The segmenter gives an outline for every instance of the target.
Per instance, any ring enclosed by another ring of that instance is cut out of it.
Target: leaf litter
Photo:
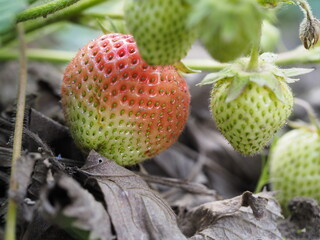
[[[292,208],[293,213],[291,218],[283,219],[278,205],[272,193],[266,192],[255,194],[245,190],[253,190],[258,174],[260,166],[257,158],[246,158],[234,152],[213,127],[212,121],[204,114],[207,110],[202,103],[204,98],[192,102],[198,107],[193,109],[187,126],[179,141],[167,151],[137,167],[124,168],[92,151],[88,157],[84,156],[74,144],[64,123],[59,103],[59,92],[55,77],[45,78],[45,75],[36,73],[38,68],[34,67],[32,87],[38,93],[29,99],[25,119],[24,139],[23,143],[24,151],[22,156],[18,161],[16,179],[20,184],[18,191],[10,193],[19,205],[18,232],[19,239],[47,240],[52,239],[201,239],[282,239],[316,239],[317,230],[312,228],[319,220],[319,206],[304,199]],[[3,234],[4,216],[6,208],[8,180],[10,169],[10,160],[12,152],[13,106],[7,104],[13,101],[1,98],[0,110],[0,240]],[[208,89],[191,88],[191,92],[198,92],[201,97],[209,94]],[[311,218],[301,220],[305,210],[300,209],[309,209]],[[58,76],[55,70],[49,69],[54,72],[51,76]]]

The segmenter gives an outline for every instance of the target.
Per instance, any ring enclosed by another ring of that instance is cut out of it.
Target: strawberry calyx
[[[265,86],[271,90],[280,101],[284,102],[284,97],[283,90],[280,83],[282,81],[289,83],[295,82],[299,80],[299,79],[293,77],[311,72],[315,69],[301,68],[279,69],[274,63],[276,56],[275,54],[265,53],[267,54],[262,54],[259,58],[259,65],[257,71],[248,71],[246,67],[249,60],[248,58],[242,58],[232,64],[229,65],[222,70],[218,72],[208,74],[198,85],[202,86],[203,85],[213,84],[226,79],[231,79],[232,82],[227,97],[226,102],[230,102],[234,100],[239,97],[246,87],[249,82],[253,82],[257,84],[262,87]]]

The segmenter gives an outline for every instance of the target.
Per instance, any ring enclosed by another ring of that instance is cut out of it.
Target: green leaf
[[[26,0],[0,0],[0,34],[1,34],[11,28],[15,22],[16,14],[20,11],[26,7]]]
[[[238,97],[240,96],[240,95],[243,91],[250,80],[250,74],[246,75],[239,76],[235,76],[235,77],[232,82],[229,90],[228,95],[226,99],[226,102],[230,102],[234,100]]]
[[[265,86],[269,88],[275,95],[280,101],[285,102],[285,100],[280,84],[280,80],[275,76],[271,73],[258,73],[250,76],[250,81],[254,82],[261,86]]]

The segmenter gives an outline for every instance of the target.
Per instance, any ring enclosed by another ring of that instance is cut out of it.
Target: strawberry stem
[[[269,162],[265,154],[263,154],[261,155],[262,161],[262,170],[257,184],[255,189],[254,193],[258,193],[261,192],[262,188],[269,182]]]
[[[304,46],[300,46],[293,50],[279,54],[277,59],[275,61],[276,66],[285,66],[293,64],[305,64],[320,63],[320,47],[316,48],[307,51],[302,47]],[[69,51],[56,50],[48,49],[28,48],[27,52],[27,56],[29,60],[44,61],[62,63],[69,63],[76,54],[75,52]],[[210,59],[183,59],[184,63],[188,68],[204,71],[219,71],[225,68],[229,64],[225,63],[221,63]],[[19,54],[16,49],[6,48],[0,48],[0,61],[7,60],[13,60],[18,58]]]
[[[45,18],[30,20],[24,23],[24,29],[26,33],[31,32],[35,30],[49,25],[50,24],[67,19],[71,19],[69,18],[80,15],[78,14],[88,8],[106,1],[109,1],[107,0],[82,0],[66,8],[58,11],[52,14]],[[4,45],[8,44],[12,40],[16,39],[17,35],[16,31],[12,31],[12,29],[8,29],[8,31],[4,32],[0,37],[0,42]]]
[[[79,1],[80,0],[56,0],[31,8],[27,9],[23,11],[17,15],[16,20],[17,22],[21,22],[40,17],[48,17],[46,16],[55,12],[65,8]]]
[[[307,0],[297,0],[298,3],[304,14],[306,18],[310,21],[314,19],[312,11],[310,6]]]
[[[24,112],[25,106],[25,100],[27,80],[27,68],[26,45],[24,35],[24,30],[23,26],[20,22],[17,26],[18,35],[20,46],[20,69],[18,89],[17,109],[15,126],[14,133],[14,137],[12,159],[11,165],[10,186],[9,191],[11,192],[17,190],[17,184],[14,178],[16,160],[20,157],[21,153],[22,144],[23,128]],[[13,199],[9,198],[8,207],[7,217],[6,221],[5,238],[7,240],[15,240],[16,238],[15,234],[16,222],[16,218],[17,206]]]
[[[258,70],[259,62],[259,56],[260,46],[261,36],[262,22],[261,22],[259,27],[257,39],[256,38],[253,42],[253,47],[252,45],[250,60],[247,69],[249,71],[256,71]]]
[[[316,127],[317,130],[320,130],[320,125],[318,120],[317,119],[316,114],[314,110],[310,104],[306,101],[298,98],[294,98],[294,102],[295,104],[300,106],[304,108],[305,109],[307,113],[311,124]]]

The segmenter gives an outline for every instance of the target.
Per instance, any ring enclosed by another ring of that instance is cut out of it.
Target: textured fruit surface
[[[62,104],[66,120],[75,141],[79,147],[85,151],[93,149],[122,165],[131,165],[142,161],[153,156],[167,148],[176,141],[183,129],[188,116],[190,97],[186,82],[173,66],[149,66],[142,60],[132,35],[108,34],[95,39],[82,48],[66,69],[62,86]]]
[[[232,80],[232,78],[229,78],[218,81],[213,88],[211,94],[211,112],[218,128],[221,132],[234,148],[236,150],[243,154],[253,154],[261,150],[268,142],[279,128],[284,125],[292,110],[293,100],[291,90],[285,82],[280,81],[280,85],[284,96],[285,102],[280,101],[270,89],[265,86],[260,86],[253,82],[249,82],[239,97],[232,101],[228,102],[226,101]]]
[[[287,133],[280,138],[272,149],[270,157],[270,178],[272,185],[272,189],[277,192],[277,197],[282,206],[286,208],[288,201],[295,196],[302,196],[314,198],[320,203],[320,138],[319,133],[306,129],[295,129]]]
[[[195,40],[197,35],[195,28],[191,29],[187,28],[186,24],[191,7],[186,0],[129,0],[126,5],[125,12],[126,25],[133,35],[136,40],[141,56],[148,64],[155,65],[167,65],[177,62],[186,56],[192,44]]]

